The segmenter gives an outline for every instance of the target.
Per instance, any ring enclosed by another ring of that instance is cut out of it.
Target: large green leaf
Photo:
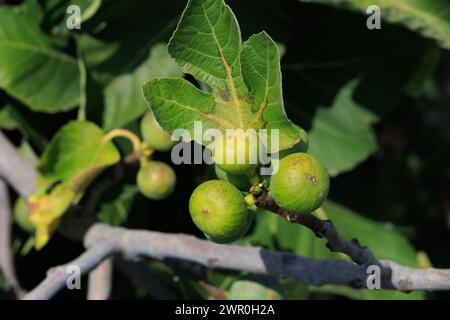
[[[117,77],[104,89],[105,108],[103,118],[103,128],[107,130],[123,126],[140,116],[148,107],[146,102],[142,95],[142,87],[147,80],[156,77],[181,77],[182,74],[173,59],[168,55],[166,47],[162,44],[156,44],[152,48],[149,56],[134,72]]]
[[[39,175],[37,191],[29,198],[31,222],[36,226],[36,247],[41,248],[46,244],[50,236],[57,226],[60,218],[70,205],[79,201],[85,190],[95,177],[107,167],[112,165],[119,161],[120,155],[115,146],[106,139],[101,129],[91,122],[73,121],[64,126],[54,137],[39,160],[38,167]]]
[[[317,213],[323,219],[331,219],[341,235],[347,239],[357,238],[361,244],[369,247],[378,259],[385,260],[392,260],[404,265],[412,267],[417,267],[416,251],[406,237],[391,224],[375,222],[356,213],[345,207],[328,200]],[[343,259],[350,262],[348,257],[339,253],[333,253],[326,248],[326,240],[316,238],[310,230],[295,224],[291,224],[272,213],[262,211],[257,217],[254,232],[244,239],[243,243],[248,243],[267,246],[267,236],[270,235],[279,250],[286,250],[304,256],[319,259]],[[357,290],[345,287],[330,285],[320,287],[309,287],[313,291],[332,292],[353,298],[366,299],[424,299],[424,292],[415,292],[408,294],[395,291],[381,290]],[[265,237],[261,236],[265,233]]]
[[[49,36],[40,31],[39,24],[41,17],[41,12],[36,2],[31,0],[22,5],[13,7],[5,6],[0,7],[0,87],[33,110],[52,113],[73,109],[79,103],[79,71],[76,59],[60,51]]]
[[[380,7],[381,11],[381,18],[394,23],[400,23],[409,29],[417,32],[426,37],[437,40],[443,48],[450,49],[450,6],[447,0],[298,0],[304,2],[312,2],[345,7],[357,10],[366,13],[367,8],[372,5],[376,5]]]
[[[357,81],[352,81],[342,88],[336,97],[332,106],[328,108],[319,107],[313,120],[311,129],[309,133],[309,152],[319,157],[324,163],[331,175],[336,175],[339,173],[351,170],[358,164],[364,160],[377,149],[377,145],[375,137],[370,127],[370,123],[374,120],[373,115],[354,101],[352,95],[354,91]]]
[[[169,43],[169,52],[185,72],[190,73],[200,81],[205,92],[200,91],[186,81],[165,78],[149,81],[144,87],[144,94],[158,121],[165,130],[171,133],[174,129],[183,128],[192,131],[194,121],[203,121],[203,128],[234,129],[239,128],[270,129],[276,129],[280,131],[279,149],[287,149],[301,140],[301,131],[289,121],[284,111],[281,88],[280,58],[277,46],[267,34],[261,33],[250,38],[243,46],[241,42],[239,27],[232,11],[222,0],[190,0]],[[276,152],[276,146],[272,146],[271,151]]]

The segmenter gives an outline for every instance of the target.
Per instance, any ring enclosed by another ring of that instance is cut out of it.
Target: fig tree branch
[[[311,230],[319,238],[325,238],[327,241],[327,247],[330,251],[343,253],[350,257],[356,264],[365,266],[376,265],[382,267],[382,265],[374,256],[370,249],[367,247],[360,245],[357,239],[353,239],[350,241],[345,240],[338,232],[330,220],[322,220],[312,214],[297,214],[291,213],[284,209],[278,206],[265,189],[264,188],[256,200],[255,205],[260,208],[270,211],[279,215],[286,220],[291,223],[301,224]],[[389,276],[389,270],[384,268],[384,276]]]
[[[35,190],[36,174],[36,170],[32,162],[27,160],[20,155],[16,149],[0,130],[0,177],[6,181],[12,186],[17,193],[26,198],[28,198]]]
[[[348,286],[355,288],[365,288],[367,276],[366,267],[340,260],[319,260],[302,257],[291,253],[272,251],[257,247],[246,247],[231,245],[221,245],[187,235],[181,234],[172,234],[142,230],[130,230],[98,223],[92,226],[85,236],[85,244],[87,251],[77,259],[65,265],[50,270],[45,280],[30,292],[24,299],[48,299],[65,286],[68,275],[65,271],[68,265],[79,265],[81,272],[85,274],[93,269],[105,259],[113,255],[120,255],[122,259],[133,260],[137,258],[149,258],[161,260],[168,259],[180,259],[195,262],[210,268],[215,268],[288,277],[310,285],[318,286],[328,284],[332,284]],[[394,289],[405,291],[418,290],[450,290],[450,269],[416,269],[405,267],[389,261],[381,261],[382,265],[391,268],[392,276],[389,280],[381,279],[381,288]]]

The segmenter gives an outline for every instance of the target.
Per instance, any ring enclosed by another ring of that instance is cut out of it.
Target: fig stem
[[[139,137],[134,133],[128,130],[124,129],[114,129],[106,134],[104,137],[104,141],[106,142],[111,141],[116,138],[119,137],[125,138],[129,140],[132,144],[133,148],[133,151],[137,151],[141,149],[142,142],[141,141]]]
[[[311,213],[301,214],[292,213],[278,206],[267,190],[268,189],[263,189],[261,193],[256,199],[255,204],[257,207],[274,213],[279,215],[290,223],[300,224],[311,230],[319,238],[324,238],[328,241],[326,246],[333,252],[338,252],[343,253],[350,257],[356,264],[365,266],[376,265],[380,267],[382,271],[382,276],[390,277],[390,269],[384,267],[374,256],[372,252],[368,247],[362,246],[359,243],[355,238],[350,241],[345,240],[338,232],[333,223],[329,220],[322,220]]]
[[[128,139],[132,144],[133,149],[133,153],[129,155],[125,158],[125,163],[130,163],[140,159],[141,165],[145,165],[147,158],[153,154],[154,150],[150,148],[144,143],[141,140],[136,134],[128,130],[124,129],[114,129],[106,134],[104,137],[104,141],[111,141],[116,138],[120,137]]]

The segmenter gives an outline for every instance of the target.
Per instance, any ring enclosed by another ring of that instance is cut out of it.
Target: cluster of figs
[[[254,205],[254,197],[249,197],[254,189],[255,176],[260,165],[252,159],[251,153],[256,151],[252,149],[249,138],[237,136],[243,132],[237,130],[237,134],[220,136],[215,142],[211,152],[217,179],[204,182],[195,189],[190,197],[189,206],[190,214],[194,223],[205,235],[207,239],[217,243],[231,243],[244,236],[251,225],[258,208]],[[279,163],[277,173],[255,180],[262,184],[264,188],[279,207],[294,213],[304,213],[311,212],[320,207],[328,195],[329,185],[329,175],[323,163],[316,157],[307,153],[308,146],[306,132],[301,128],[302,136],[301,141],[290,149],[277,153]],[[176,181],[176,176],[172,168],[165,163],[151,160],[142,165],[137,177],[137,183],[142,193],[150,199],[158,200],[166,197],[173,191]],[[169,151],[175,143],[171,139],[169,134],[162,129],[151,112],[142,117],[141,130],[144,141],[153,149],[161,151]]]
[[[205,235],[207,239],[217,243],[231,243],[245,235],[259,209],[254,203],[255,177],[258,184],[263,187],[278,206],[293,213],[304,213],[311,212],[320,207],[328,195],[329,185],[329,176],[325,167],[317,157],[307,153],[308,146],[306,133],[302,130],[303,136],[302,140],[290,149],[278,153],[279,165],[275,174],[259,178],[257,171],[260,165],[252,160],[251,153],[255,151],[246,144],[249,140],[235,135],[224,135],[216,141],[211,152],[217,179],[204,182],[195,189],[190,197],[189,206],[190,214],[194,223]],[[136,178],[137,184],[141,193],[148,198],[154,200],[161,200],[166,198],[174,191],[176,184],[176,175],[172,167],[164,162],[150,159],[142,162]],[[159,125],[152,112],[148,112],[141,120],[141,134],[148,147],[158,151],[169,151],[176,142],[172,141],[170,135]],[[27,207],[24,200],[20,198],[15,207],[16,222],[26,230],[31,232],[33,227],[29,221]],[[234,157],[235,161],[230,161],[230,153]]]

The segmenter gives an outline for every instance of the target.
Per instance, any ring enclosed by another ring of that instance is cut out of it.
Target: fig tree
[[[142,194],[143,194],[148,198],[154,200],[160,200],[164,199],[170,195],[173,191],[175,187],[176,183],[176,176],[174,170],[170,166],[163,162],[157,161],[148,161],[141,167],[137,175],[137,184]]]
[[[144,140],[148,146],[156,150],[161,151],[167,151],[171,149],[176,142],[171,140],[171,136],[160,126],[152,112],[148,112],[141,120],[141,132]]]
[[[228,182],[219,180],[211,180],[203,183],[195,189],[191,196],[189,203],[189,210],[193,221],[198,228],[205,233],[209,240],[219,243],[230,243],[240,238],[248,228],[249,224],[249,215],[247,206],[241,193],[237,188]]]
[[[320,207],[328,195],[329,185],[329,177],[326,169],[320,160],[312,155],[304,153],[294,153],[286,157],[281,160],[278,172],[272,176],[270,184],[270,194],[279,206],[287,210],[297,213],[305,213],[313,211]]]

